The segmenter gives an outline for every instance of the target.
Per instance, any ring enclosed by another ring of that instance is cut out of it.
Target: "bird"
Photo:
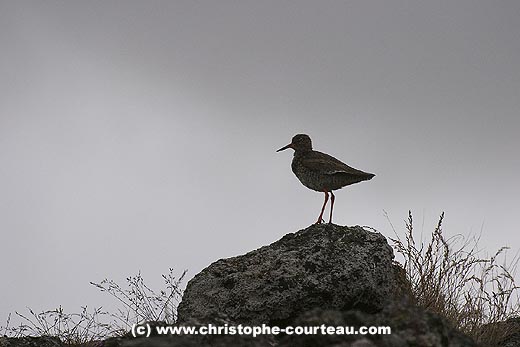
[[[291,143],[277,150],[276,152],[283,151],[291,147],[294,151],[294,156],[291,165],[292,171],[304,186],[312,190],[319,192],[323,192],[325,196],[324,202],[316,224],[322,223],[324,210],[329,198],[329,192],[331,196],[331,202],[329,223],[332,223],[332,216],[335,198],[333,191],[355,183],[372,179],[375,174],[365,172],[351,167],[337,159],[327,154],[312,149],[312,142],[310,137],[305,134],[297,134],[292,138]]]

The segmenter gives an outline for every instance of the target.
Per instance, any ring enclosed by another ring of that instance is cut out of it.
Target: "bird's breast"
[[[302,164],[299,158],[295,157],[291,163],[291,167],[293,172],[303,185],[308,188],[317,191],[323,191],[324,187],[323,186],[323,176],[316,172],[308,169],[304,166]]]

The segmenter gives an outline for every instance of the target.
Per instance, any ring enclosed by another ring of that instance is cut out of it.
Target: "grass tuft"
[[[131,276],[126,279],[128,288],[125,289],[112,280],[105,279],[99,283],[91,282],[89,283],[104,292],[108,293],[123,305],[123,309],[111,316],[119,321],[121,326],[128,330],[132,325],[148,321],[162,321],[172,325],[177,320],[177,307],[182,296],[180,285],[184,279],[186,272],[185,270],[177,280],[171,267],[167,275],[162,275],[165,285],[165,289],[156,292],[147,285],[139,272],[136,276]]]
[[[8,315],[6,327],[0,327],[2,335],[12,337],[39,336],[49,336],[58,337],[64,344],[72,346],[87,345],[103,340],[109,337],[121,336],[127,333],[133,325],[147,321],[161,321],[169,324],[174,323],[177,317],[177,307],[182,296],[180,286],[186,274],[185,270],[178,279],[174,275],[172,267],[168,273],[162,277],[166,287],[158,292],[153,290],[146,284],[140,272],[135,276],[131,276],[126,279],[126,288],[118,284],[114,281],[105,279],[99,283],[91,282],[93,286],[113,296],[123,306],[114,313],[103,311],[101,307],[89,311],[86,307],[82,307],[81,313],[65,313],[62,307],[37,313],[28,307],[29,314],[15,313],[21,322],[18,326],[11,326],[11,314]]]
[[[118,333],[110,324],[102,322],[104,317],[108,317],[109,313],[102,311],[102,307],[89,311],[87,307],[82,307],[81,313],[66,313],[61,306],[53,310],[49,310],[37,313],[28,307],[28,314],[14,312],[21,319],[21,323],[17,326],[10,326],[11,314],[9,314],[6,325],[3,329],[3,335],[13,337],[38,336],[52,336],[59,337],[62,342],[67,345],[72,345],[85,344],[100,340],[107,336],[112,336]]]
[[[479,238],[466,239],[460,235],[449,238],[445,237],[442,231],[444,212],[440,215],[439,220],[428,241],[417,241],[414,236],[413,217],[409,210],[404,240],[399,237],[392,226],[397,239],[390,239],[396,252],[404,258],[402,266],[410,283],[413,297],[418,305],[447,319],[452,325],[486,346],[492,346],[509,334],[510,326],[502,322],[518,317],[520,310],[518,295],[518,288],[513,277],[518,261],[518,256],[508,263],[498,261],[505,258],[507,247],[502,247],[490,257],[482,256],[478,248]]]

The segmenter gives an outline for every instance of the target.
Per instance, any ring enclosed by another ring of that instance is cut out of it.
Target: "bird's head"
[[[305,134],[296,134],[292,139],[291,143],[277,150],[277,152],[290,148],[294,149],[296,151],[308,151],[312,150],[312,144],[311,140],[309,136]]]

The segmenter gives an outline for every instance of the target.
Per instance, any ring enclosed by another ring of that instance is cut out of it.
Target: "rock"
[[[361,327],[391,327],[391,334],[367,335],[357,334],[353,335],[339,334],[318,334],[310,335],[298,334],[260,335],[256,337],[235,335],[183,335],[143,338],[118,338],[107,340],[104,347],[215,347],[229,347],[240,346],[261,347],[265,346],[278,347],[313,346],[328,347],[478,347],[473,341],[449,326],[446,321],[434,314],[418,308],[403,300],[387,306],[377,313],[369,313],[358,310],[349,310],[343,311],[317,308],[306,312],[295,318],[292,323],[292,327],[333,327],[337,329],[343,327],[352,327],[357,330]],[[210,319],[215,326],[233,325],[234,323],[218,317],[214,317]],[[198,327],[206,325],[195,320],[191,320],[181,325]]]
[[[283,326],[302,313],[315,308],[342,310],[356,309],[369,313],[377,312],[398,296],[395,265],[393,265],[393,251],[381,234],[369,231],[359,227],[344,227],[332,224],[318,224],[288,235],[269,245],[240,256],[216,261],[194,277],[188,284],[178,309],[179,323],[193,318],[204,322],[216,314],[225,314],[231,321],[247,324],[264,324]]]
[[[223,334],[219,335],[215,334],[211,335],[166,335],[160,336],[153,334],[149,337],[141,337],[133,338],[128,333],[125,337],[111,338],[105,341],[103,347],[231,347],[235,346],[254,347],[260,347],[275,346],[276,344],[274,336],[268,335],[259,335],[255,337],[248,335],[229,335]],[[236,325],[227,319],[219,316],[214,316],[209,319],[214,326]],[[174,324],[177,326],[185,326],[199,328],[207,324],[192,319],[182,324]]]
[[[386,327],[391,327],[391,334],[365,335],[284,335],[279,342],[278,347],[307,346],[362,347],[477,347],[476,343],[463,334],[450,327],[448,323],[437,315],[411,305],[409,301],[403,300],[390,304],[378,313],[368,313],[357,310],[350,310],[344,311],[316,309],[305,313],[293,321],[294,326],[318,326],[323,325],[337,327],[353,327],[358,330],[361,326]]]
[[[60,347],[64,346],[59,338],[55,337],[46,336],[36,337],[31,337],[26,337],[11,338],[7,337],[0,337],[0,347]]]
[[[520,347],[520,318],[511,318],[504,321],[498,322],[492,324],[488,324],[482,327],[481,332],[485,339],[484,343],[496,343],[497,346],[504,347]]]
[[[200,330],[192,335],[161,335],[152,333],[150,337],[133,337],[129,334],[102,342],[103,347],[222,347],[226,346],[273,347],[313,346],[334,347],[478,347],[474,341],[451,327],[445,319],[417,307],[413,301],[409,284],[402,269],[393,263],[393,251],[382,235],[359,227],[343,227],[331,224],[320,224],[287,235],[272,244],[243,255],[215,262],[195,276],[188,284],[178,311],[178,321],[171,327],[207,327],[209,323],[216,327],[259,326],[265,324],[271,327],[332,327],[336,329],[345,329],[365,327],[391,327],[391,334],[368,335],[356,334],[303,334],[253,335],[223,334],[203,335]],[[16,339],[0,338],[0,347],[63,346],[58,339],[44,340],[36,344],[30,338]],[[503,331],[505,326],[510,333],[507,340],[500,340],[508,347],[517,347],[519,321],[513,320],[503,327],[491,325],[487,328]],[[147,322],[152,329],[164,326],[165,322]]]

